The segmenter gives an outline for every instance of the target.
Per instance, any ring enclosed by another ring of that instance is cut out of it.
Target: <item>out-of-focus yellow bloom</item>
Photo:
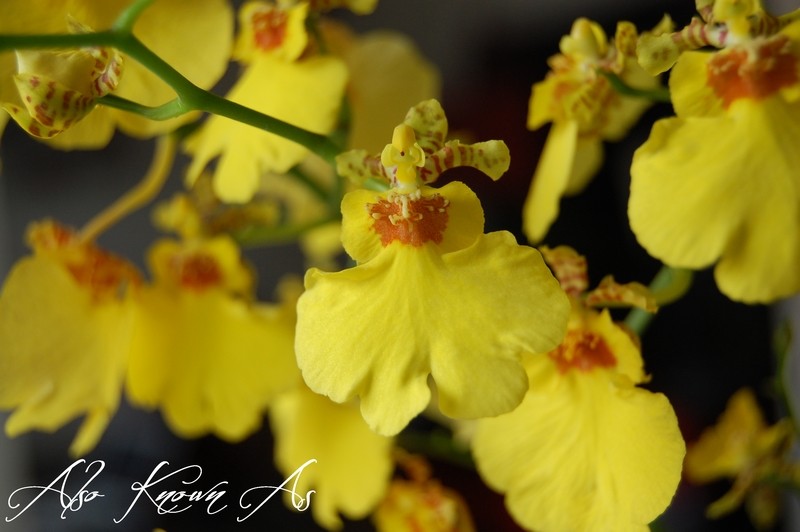
[[[746,499],[750,516],[757,523],[766,528],[773,524],[778,514],[779,502],[774,486],[760,484],[763,479],[770,480],[780,478],[786,474],[785,459],[790,449],[793,435],[791,423],[787,418],[771,426],[767,426],[751,389],[744,388],[739,390],[731,397],[725,410],[716,425],[705,430],[698,441],[688,447],[685,463],[687,478],[692,482],[705,483],[724,478],[735,479],[732,490],[708,507],[709,517],[719,517],[736,509]]]
[[[689,447],[686,458],[686,474],[689,479],[699,483],[712,481],[721,478],[733,478],[751,467],[766,455],[773,454],[775,450],[784,446],[786,438],[790,436],[791,426],[784,421],[768,428],[752,391],[745,388],[736,392],[730,399],[726,409],[716,425],[705,430],[698,441]]]
[[[401,458],[400,465],[405,467],[411,475],[409,480],[397,479],[393,480],[385,497],[373,515],[373,522],[378,532],[474,532],[474,526],[466,504],[458,493],[441,485],[437,480],[430,478],[430,468],[417,457],[410,456]]]
[[[74,455],[84,455],[94,447],[117,408],[126,366],[132,314],[128,288],[139,283],[140,279],[134,267],[125,261],[81,240],[75,233],[51,221],[33,224],[28,232],[28,241],[35,254],[18,261],[5,281],[0,299],[0,400],[0,408],[15,408],[6,425],[6,433],[12,437],[32,429],[53,431],[85,412],[86,416],[69,451]]]
[[[456,141],[444,142],[447,125],[441,106],[433,99],[412,109],[380,156],[356,152],[345,153],[337,161],[340,173],[361,180],[386,178],[393,186],[388,192],[378,193],[362,189],[347,193],[342,203],[344,248],[359,265],[334,274],[310,269],[305,278],[306,291],[299,300],[296,348],[299,366],[310,389],[343,403],[359,395],[362,413],[373,430],[388,435],[397,433],[428,404],[431,394],[427,381],[430,374],[437,387],[440,408],[447,416],[468,418],[499,414],[517,406],[527,388],[527,378],[518,358],[525,348],[548,350],[560,341],[567,314],[567,300],[535,250],[517,245],[513,236],[505,232],[483,234],[483,212],[475,193],[458,181],[437,189],[425,186],[444,169],[467,164],[499,177],[508,166],[507,147],[498,141],[465,146]]]
[[[324,20],[321,29],[326,42],[332,52],[340,56],[346,62],[350,75],[347,90],[350,116],[348,147],[366,150],[367,154],[379,152],[383,147],[385,132],[403,120],[409,108],[421,101],[439,97],[441,84],[438,70],[422,56],[411,39],[399,33],[388,31],[376,31],[361,35],[355,35],[344,25]]]
[[[243,232],[254,226],[273,226],[278,224],[280,219],[284,215],[278,202],[271,198],[257,196],[245,204],[227,204],[220,201],[213,193],[210,175],[206,173],[199,178],[190,191],[177,193],[171,199],[160,204],[154,209],[153,222],[159,229],[177,234],[184,240],[204,239],[223,234],[235,234]]]
[[[269,402],[279,393],[294,385],[298,376],[293,354],[292,330],[285,324],[283,308],[250,302],[253,275],[242,262],[238,249],[229,237],[219,236],[211,239],[182,242],[163,240],[155,244],[148,257],[154,277],[153,284],[142,288],[136,299],[136,311],[126,388],[133,403],[147,407],[160,407],[170,427],[181,436],[192,437],[211,432],[231,441],[240,440],[260,426],[261,416]]]
[[[311,508],[315,521],[327,529],[336,530],[342,527],[340,513],[350,519],[361,519],[369,515],[385,494],[393,467],[391,452],[393,439],[372,432],[361,416],[355,404],[338,404],[323,396],[315,394],[302,384],[293,391],[281,395],[270,408],[270,421],[276,441],[275,460],[280,471],[288,476],[311,457],[318,461],[303,471],[295,491],[303,494],[312,489],[317,490]]]
[[[289,8],[285,8],[266,2],[257,1],[244,4],[240,12],[240,33],[234,56],[247,65],[241,77],[227,96],[230,100],[311,131],[322,134],[330,133],[336,124],[347,78],[347,69],[340,59],[331,55],[306,54],[309,40],[304,25],[309,8],[306,1]],[[262,175],[268,172],[284,173],[304,159],[310,152],[304,147],[278,136],[224,117],[214,116],[185,144],[193,159],[188,171],[188,180],[193,183],[212,159],[219,158],[214,174],[214,191],[224,202],[246,202],[256,193]]]
[[[191,114],[161,122],[107,107],[97,106],[87,115],[94,98],[114,89],[114,94],[150,106],[160,105],[174,98],[174,92],[168,85],[135,61],[129,60],[121,53],[125,66],[116,88],[112,78],[119,76],[119,64],[113,51],[96,48],[69,52],[35,51],[19,53],[19,73],[24,77],[15,83],[15,55],[9,52],[0,53],[0,102],[7,104],[7,109],[21,109],[27,106],[36,107],[26,99],[32,93],[46,102],[52,103],[46,113],[34,109],[31,113],[38,122],[22,118],[23,126],[37,136],[49,136],[69,126],[69,129],[47,141],[50,145],[64,149],[105,147],[117,127],[126,134],[142,138],[168,132],[197,115]],[[146,45],[194,83],[205,88],[211,87],[224,73],[230,54],[233,30],[232,9],[227,1],[159,0],[145,10],[134,27],[134,34]],[[65,33],[68,17],[96,31],[109,29],[121,11],[130,4],[130,0],[111,0],[100,2],[85,0],[60,0],[43,4],[20,0],[4,0],[0,5],[0,33]],[[94,59],[108,64],[95,68]],[[61,105],[69,94],[72,104]],[[31,86],[35,78],[42,82],[36,87]],[[17,90],[17,84],[23,89],[22,98]],[[31,131],[31,126],[40,131]]]
[[[672,266],[699,269],[715,264],[715,278],[720,290],[732,299],[751,303],[772,301],[800,291],[800,204],[800,154],[790,140],[800,136],[800,22],[792,23],[776,33],[757,35],[735,33],[740,18],[729,21],[725,48],[718,51],[683,51],[671,73],[670,84],[676,116],[655,122],[649,138],[635,153],[631,170],[632,178],[629,211],[630,224],[640,244],[652,255]]]
[[[602,72],[618,75],[627,85],[640,89],[652,89],[658,84],[657,79],[645,73],[636,61],[635,50],[637,31],[631,23],[619,22],[613,42],[609,43],[600,25],[581,17],[574,23],[570,34],[563,37],[560,43],[561,53],[549,58],[551,69],[545,80],[534,85],[529,106],[528,129],[537,129],[547,123],[553,122],[537,166],[523,212],[523,227],[527,237],[534,243],[541,240],[557,217],[561,197],[581,192],[600,167],[603,157],[602,142],[620,140],[651,103],[646,99],[623,96],[616,92]]]
[[[559,347],[546,354],[530,355],[526,360],[530,388],[520,406],[511,413],[478,421],[472,445],[478,471],[490,487],[504,493],[506,505],[514,519],[527,528],[540,531],[646,531],[648,524],[666,509],[679,483],[685,448],[672,407],[663,395],[650,392],[636,386],[647,381],[637,340],[627,331],[612,322],[608,310],[600,312],[587,307],[581,299],[573,294],[571,315],[565,340]],[[562,268],[555,268],[559,279],[573,281],[582,276],[580,262],[571,262],[569,269]]]

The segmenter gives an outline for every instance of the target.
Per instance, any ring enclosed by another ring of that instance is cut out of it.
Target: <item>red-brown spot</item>
[[[56,257],[80,285],[89,289],[94,300],[117,296],[120,288],[128,284],[137,285],[141,283],[141,278],[136,268],[124,259],[110,253],[89,242],[83,242],[73,230],[55,222],[47,221],[33,225],[28,234],[28,241],[37,253],[43,253]]]
[[[428,242],[441,243],[448,221],[448,200],[437,194],[430,197],[421,197],[416,199],[398,194],[372,204],[367,204],[367,210],[370,216],[374,219],[373,228],[380,236],[382,245],[387,246],[395,240],[418,247]],[[405,200],[407,212],[403,213],[403,204]]]
[[[47,83],[48,90],[44,99],[47,100],[51,100],[53,97],[55,93],[56,88],[56,84],[55,81],[51,81]]]
[[[279,47],[285,39],[288,16],[285,11],[278,9],[270,9],[255,14],[252,18],[255,45],[260,49],[267,51]]]
[[[53,251],[77,243],[78,238],[74,231],[58,223],[49,220],[32,225],[27,234],[27,241],[32,248],[38,251]]]
[[[46,102],[43,102],[38,105],[34,107],[35,118],[41,125],[49,127],[53,126],[54,121],[52,117],[47,114],[48,108]]]
[[[173,257],[170,265],[176,275],[177,280],[180,285],[186,288],[200,291],[214,286],[218,286],[222,283],[223,277],[223,273],[218,263],[214,257],[199,252],[189,255],[177,255]]]
[[[767,97],[781,89],[798,83],[797,58],[792,54],[791,43],[787,36],[779,35],[750,49],[739,47],[717,53],[708,63],[707,68],[709,86],[722,101],[724,109],[737,99],[744,98],[759,100]]]
[[[616,358],[602,337],[592,332],[579,330],[570,330],[567,334],[563,342],[559,347],[547,354],[557,365],[559,372],[565,373],[572,368],[583,372],[588,372],[598,367],[603,368],[614,367],[617,363]]]
[[[140,283],[140,276],[133,266],[125,260],[90,244],[85,244],[86,254],[80,262],[66,264],[69,270],[78,283],[91,289],[96,299],[103,296],[116,296],[118,289],[126,284],[132,284],[136,285]]]

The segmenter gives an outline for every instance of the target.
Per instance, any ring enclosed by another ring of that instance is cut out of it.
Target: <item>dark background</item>
[[[487,230],[509,229],[524,241],[520,231],[522,204],[548,128],[531,133],[525,126],[531,85],[545,76],[547,57],[557,52],[558,41],[578,15],[596,20],[612,35],[617,19],[633,20],[641,30],[653,26],[666,11],[679,23],[687,23],[694,9],[691,0],[629,3],[620,1],[448,0],[382,0],[375,14],[368,17],[341,16],[361,31],[377,28],[397,29],[413,35],[424,55],[441,68],[443,84],[442,102],[453,130],[469,130],[477,140],[504,139],[512,153],[511,170],[496,184],[473,170],[455,170],[446,178],[463,180],[478,193],[486,212]],[[123,405],[96,449],[86,459],[104,459],[107,469],[91,487],[108,495],[61,520],[59,502],[50,496],[12,524],[0,523],[0,530],[31,531],[149,530],[157,526],[170,530],[316,530],[309,513],[297,514],[287,510],[277,497],[252,518],[239,525],[230,509],[210,518],[201,504],[179,516],[162,517],[143,499],[121,525],[112,525],[132,501],[131,482],[142,481],[162,459],[176,468],[198,463],[205,471],[199,489],[229,480],[229,506],[248,487],[280,483],[283,478],[272,466],[272,441],[266,428],[236,446],[209,437],[186,442],[170,434],[157,413],[149,414]],[[721,413],[729,396],[744,384],[755,388],[771,420],[777,415],[768,389],[773,362],[769,346],[775,319],[789,311],[734,303],[718,293],[710,270],[697,273],[691,292],[680,302],[661,310],[642,340],[646,369],[653,377],[647,388],[667,394],[676,409],[685,438],[690,442]],[[28,222],[50,216],[77,227],[138,181],[148,165],[152,142],[134,141],[118,133],[106,150],[88,153],[54,151],[29,138],[11,123],[2,137],[0,187],[0,274],[5,275],[13,262],[26,253],[21,237]],[[544,242],[551,246],[567,243],[588,257],[593,285],[610,272],[619,280],[648,283],[660,266],[639,247],[628,226],[626,212],[631,154],[647,137],[652,120],[672,113],[668,104],[653,107],[624,141],[606,146],[606,166],[581,196],[563,200],[561,214]],[[17,486],[48,483],[71,463],[66,451],[78,425],[74,422],[53,435],[27,434],[12,441],[0,435],[0,507]],[[752,530],[742,512],[712,523],[703,517],[704,507],[727,491],[727,482],[699,488],[683,482],[671,507],[658,522],[661,530],[686,532]],[[502,498],[483,487],[473,472],[438,462],[435,470],[445,484],[460,490],[468,500],[480,531],[516,530],[502,509]],[[146,209],[121,222],[101,238],[100,243],[140,263],[144,251],[155,236]],[[249,256],[259,267],[261,297],[270,298],[275,280],[286,271],[303,272],[303,260],[292,246],[264,249]],[[181,159],[164,194],[179,188],[186,161]],[[364,523],[352,526],[355,531],[371,529]]]

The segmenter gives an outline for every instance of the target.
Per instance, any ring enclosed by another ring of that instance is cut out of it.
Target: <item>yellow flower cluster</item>
[[[572,250],[562,247],[542,252],[571,297],[572,308],[566,336],[560,345],[547,353],[531,354],[524,359],[530,386],[520,406],[511,413],[478,421],[472,445],[478,471],[489,486],[506,494],[506,506],[517,521],[532,530],[617,531],[647,530],[647,524],[660,515],[671,501],[680,479],[685,448],[671,404],[664,396],[638,387],[647,381],[637,338],[611,320],[607,308],[599,312],[588,305],[601,306],[627,299],[652,307],[652,301],[641,300],[641,285],[619,285],[610,280],[593,292],[585,293],[587,282],[585,260]]]
[[[800,23],[768,18],[758,2],[740,3],[720,0],[701,13],[706,19],[668,37],[676,60],[669,83],[676,116],[655,122],[649,138],[635,153],[631,168],[630,225],[638,239],[650,254],[673,266],[700,269],[716,264],[714,274],[720,290],[733,299],[750,303],[769,302],[800,291],[800,271],[795,267],[800,259],[800,183],[797,170],[800,157],[791,140],[800,135]],[[645,42],[640,54],[664,56],[655,38]],[[690,44],[715,46],[720,49],[708,51],[685,50]],[[691,36],[706,35],[706,41]]]
[[[117,130],[140,139],[161,135],[151,169],[139,184],[78,231],[50,219],[31,224],[26,237],[32,253],[15,263],[0,290],[0,408],[11,411],[5,429],[10,437],[32,430],[53,431],[83,416],[69,452],[84,456],[97,445],[124,395],[136,407],[159,411],[168,427],[185,439],[211,434],[230,442],[241,441],[269,419],[278,470],[289,476],[313,456],[317,463],[296,479],[295,492],[317,492],[310,510],[319,526],[336,531],[349,519],[370,518],[380,532],[477,530],[461,496],[436,479],[425,461],[400,449],[419,414],[465,434],[449,451],[473,461],[478,477],[503,496],[507,512],[523,528],[540,531],[643,531],[666,510],[676,492],[684,465],[690,481],[734,478],[733,489],[708,509],[716,517],[746,502],[756,522],[766,527],[776,519],[776,483],[800,485],[788,452],[796,430],[788,419],[767,427],[750,391],[737,392],[719,423],[686,452],[675,412],[665,395],[649,389],[640,333],[657,308],[677,298],[686,287],[618,283],[609,275],[590,291],[586,259],[569,247],[533,249],[507,230],[485,232],[484,208],[476,193],[462,181],[436,182],[450,169],[466,167],[497,180],[510,169],[511,153],[503,140],[464,142],[450,137],[448,120],[438,98],[440,77],[407,38],[385,31],[362,36],[325,16],[338,7],[363,15],[376,9],[377,0],[246,0],[235,15],[228,0],[3,1],[0,8],[0,134],[10,119],[44,143],[62,149],[103,148]],[[582,192],[603,165],[604,142],[621,140],[654,102],[671,100],[675,115],[658,120],[632,159],[628,215],[635,238],[651,256],[674,268],[696,270],[712,266],[719,290],[737,302],[768,303],[800,292],[800,109],[800,11],[774,17],[756,0],[697,0],[698,16],[678,31],[669,16],[643,35],[629,22],[619,22],[613,37],[587,18],[578,18],[549,61],[549,74],[531,88],[527,128],[550,127],[522,212],[522,231],[531,243],[543,240],[559,214],[561,197]],[[101,232],[158,196],[181,148],[188,157],[182,191],[155,208],[154,225],[177,236],[155,240],[146,256],[147,273],[96,243]],[[257,299],[257,272],[244,247],[298,241],[310,266],[302,281],[284,277],[275,303]],[[238,69],[224,98],[210,91],[232,62]],[[614,320],[618,308],[632,309],[624,324]],[[668,89],[657,77],[668,71]]]
[[[549,59],[551,69],[545,80],[534,85],[529,103],[528,124],[529,129],[537,129],[549,122],[553,122],[537,166],[523,212],[525,233],[532,242],[541,241],[558,215],[561,196],[576,194],[582,191],[600,168],[603,158],[603,140],[613,141],[621,139],[651,103],[647,99],[623,96],[614,89],[607,78],[607,74],[618,76],[631,86],[642,89],[657,87],[657,79],[645,73],[636,61],[635,48],[637,33],[634,26],[627,22],[619,23],[615,37],[610,44],[603,29],[596,23],[582,17],[574,23],[570,34],[563,37],[560,43],[560,53]]]

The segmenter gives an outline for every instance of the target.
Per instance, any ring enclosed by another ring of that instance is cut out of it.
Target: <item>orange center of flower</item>
[[[268,51],[279,47],[285,39],[288,16],[285,11],[278,9],[270,9],[254,14],[252,20],[255,44],[261,50]]]
[[[437,194],[429,197],[422,197],[417,194],[390,194],[387,199],[382,199],[375,203],[366,205],[368,212],[374,220],[373,228],[380,236],[382,245],[387,246],[395,240],[418,247],[428,242],[441,243],[448,220],[447,209],[450,201]]]
[[[730,50],[717,53],[708,63],[708,85],[723,102],[723,107],[727,109],[731,103],[741,98],[759,100],[767,97],[781,89],[798,83],[797,59],[792,53],[790,40],[785,36],[777,36],[771,39],[766,40],[751,48],[738,47]]]
[[[589,372],[597,367],[606,368],[614,367],[617,362],[615,357],[601,336],[589,331],[571,330],[567,334],[563,342],[559,347],[547,354],[556,364],[560,373],[565,373],[572,368],[584,372]]]
[[[66,268],[77,282],[91,291],[95,300],[118,295],[118,290],[127,284],[137,285],[141,283],[141,278],[135,267],[125,260],[97,247],[93,243],[82,242],[74,231],[52,221],[48,221],[34,225],[28,233],[29,242],[36,251],[51,254]]]
[[[79,284],[91,288],[94,298],[115,296],[120,288],[127,284],[138,285],[142,281],[136,269],[125,260],[97,248],[89,247],[83,261],[76,263],[68,263],[67,267]]]
[[[177,255],[173,257],[170,263],[170,267],[175,274],[178,283],[183,287],[192,290],[201,291],[214,286],[219,286],[223,279],[223,273],[218,263],[215,258],[209,255],[198,252],[188,255]]]

